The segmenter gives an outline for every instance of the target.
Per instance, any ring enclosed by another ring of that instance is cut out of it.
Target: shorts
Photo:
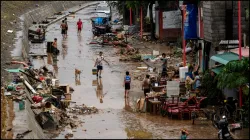
[[[61,32],[61,34],[66,34],[66,29],[62,29]]]
[[[103,70],[103,66],[97,66],[97,70]]]
[[[144,94],[146,98],[147,95],[145,94],[150,92],[150,89],[144,89]]]
[[[82,29],[83,28],[79,28],[78,26],[78,31],[81,31]]]
[[[167,76],[167,69],[166,68],[162,68],[162,76]]]
[[[130,90],[130,83],[125,83],[125,90]]]

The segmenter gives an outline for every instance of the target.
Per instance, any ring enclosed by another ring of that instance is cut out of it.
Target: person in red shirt
[[[78,35],[80,35],[83,25],[81,19],[79,19],[79,21],[77,23],[78,31]]]

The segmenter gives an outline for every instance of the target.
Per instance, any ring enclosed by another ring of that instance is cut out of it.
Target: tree
[[[239,87],[243,88],[243,93],[247,95],[248,95],[248,92],[246,92],[247,88],[246,89],[246,84],[249,83],[249,59],[245,58],[241,60],[239,60],[231,61],[225,65],[225,66],[222,70],[216,77],[217,81],[218,79],[218,83],[217,87],[221,89],[226,88],[232,89],[233,88],[239,88]]]

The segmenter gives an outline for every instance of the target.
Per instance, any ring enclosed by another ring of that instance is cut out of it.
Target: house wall
[[[215,47],[219,46],[219,42],[226,39],[226,18],[225,20],[226,14],[226,9],[234,8],[233,9],[233,39],[237,40],[238,38],[238,2],[236,1],[202,1],[201,3],[201,7],[203,10],[203,15],[202,20],[203,18],[204,34],[204,39],[207,41],[211,42],[212,44],[210,51],[210,57],[215,54],[216,54]],[[241,16],[242,34],[242,36],[244,32],[246,32],[247,25],[249,26],[245,20],[245,10],[244,8],[249,5],[249,1],[241,1]],[[212,66],[215,64],[211,61],[210,66]]]

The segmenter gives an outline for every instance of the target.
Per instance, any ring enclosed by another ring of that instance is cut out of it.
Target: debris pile
[[[25,69],[7,69],[5,70],[13,74],[13,81],[9,84],[2,88],[2,93],[7,97],[11,98],[19,103],[19,109],[24,111],[25,107],[25,103],[30,102],[30,107],[34,114],[36,120],[44,130],[54,130],[59,131],[63,130],[66,126],[70,126],[72,129],[76,127],[83,122],[77,120],[77,115],[86,114],[97,113],[98,109],[94,107],[88,107],[85,105],[77,105],[74,107],[68,108],[71,103],[76,103],[71,101],[71,95],[74,90],[68,85],[63,85],[59,84],[59,80],[55,76],[54,71],[50,70],[45,66],[41,67],[38,69],[34,69],[31,63],[28,64],[24,62],[17,62],[23,64],[24,64]],[[20,134],[16,138],[21,138],[24,136]]]
[[[68,112],[74,114],[79,115],[88,114],[97,113],[98,111],[98,109],[94,107],[87,107],[87,106],[83,104],[81,105],[77,105],[73,107],[69,107],[68,110]]]

